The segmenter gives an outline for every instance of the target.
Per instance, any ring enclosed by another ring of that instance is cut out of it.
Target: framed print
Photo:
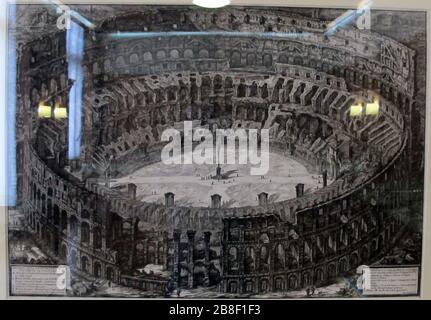
[[[235,298],[268,299],[417,297],[423,295],[424,251],[424,185],[426,169],[425,142],[428,64],[428,14],[426,8],[396,9],[375,7],[369,0],[347,8],[335,6],[260,6],[235,3],[217,8],[176,4],[64,3],[55,0],[44,3],[8,3],[7,8],[7,110],[6,157],[7,253],[8,297],[152,298],[201,299]]]

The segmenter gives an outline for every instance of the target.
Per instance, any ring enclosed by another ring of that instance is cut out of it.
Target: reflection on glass
[[[368,115],[378,115],[379,111],[379,104],[378,100],[374,100],[372,103],[368,103],[366,106],[365,114]]]
[[[66,119],[67,117],[67,108],[63,107],[59,106],[61,105],[56,105],[56,107],[54,109],[54,118],[57,119]]]
[[[7,121],[6,125],[7,129],[7,147],[6,170],[7,181],[6,182],[6,187],[2,193],[5,191],[7,204],[13,207],[16,203],[16,197],[17,177],[16,172],[17,168],[16,161],[16,104],[17,100],[16,91],[17,61],[16,42],[14,34],[8,37],[8,73],[7,112]],[[16,21],[16,6],[10,6],[9,9],[8,19],[9,27],[15,27]]]
[[[38,117],[41,118],[51,118],[51,106],[47,105],[43,105],[45,104],[43,102],[39,104],[38,111]]]
[[[350,107],[350,115],[351,117],[360,116],[362,115],[362,108],[363,110],[362,104],[355,104]]]
[[[70,29],[67,32],[67,51],[68,71],[69,79],[75,82],[74,83],[70,90],[69,97],[69,111],[70,115],[69,119],[68,138],[68,159],[74,159],[79,158],[80,153],[81,135],[81,127],[82,101],[83,79],[82,63],[84,50],[84,30],[80,25],[72,21]]]

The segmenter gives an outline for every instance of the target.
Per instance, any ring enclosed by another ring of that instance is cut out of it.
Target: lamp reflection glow
[[[365,113],[366,116],[375,116],[379,114],[379,102],[378,98],[374,98],[371,103],[367,103],[359,102],[351,106],[350,107],[350,116],[352,117],[361,116]]]
[[[362,105],[363,104],[359,103],[355,105],[352,105],[350,108],[350,116],[354,117],[355,116],[361,116],[362,114]]]
[[[41,118],[50,118],[51,116],[51,106],[47,105],[45,105],[42,103],[40,103],[38,107],[38,117]]]
[[[57,119],[66,119],[67,117],[67,109],[64,107],[59,106],[61,105],[56,105],[54,109],[54,118]]]
[[[232,2],[229,0],[193,0],[193,4],[194,4],[201,7],[210,8],[220,8],[228,5]]]
[[[365,114],[368,115],[378,115],[379,111],[379,102],[378,100],[374,100],[372,103],[368,103],[366,106]]]

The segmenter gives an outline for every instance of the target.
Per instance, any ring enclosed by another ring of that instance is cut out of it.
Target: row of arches
[[[348,272],[355,269],[359,264],[359,258],[357,252],[350,254],[350,257],[343,257],[334,262],[330,262],[323,266],[320,266],[313,269],[308,269],[304,271],[284,274],[276,274],[269,276],[261,276],[254,278],[239,280],[235,280],[231,278],[225,279],[225,290],[229,293],[258,293],[260,294],[271,291],[286,291],[297,290],[301,288],[305,288],[312,285],[320,286],[325,284],[339,276],[344,276]]]

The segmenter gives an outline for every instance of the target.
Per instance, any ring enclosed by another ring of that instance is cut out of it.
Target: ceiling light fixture
[[[232,2],[229,0],[193,0],[193,4],[194,4],[201,7],[210,8],[220,8],[228,5]]]

